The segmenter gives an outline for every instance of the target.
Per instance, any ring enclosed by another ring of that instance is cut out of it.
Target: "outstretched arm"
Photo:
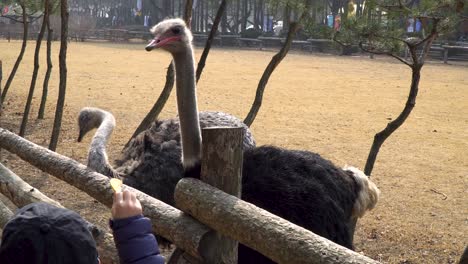
[[[142,208],[140,203],[137,199],[135,194],[125,189],[125,191],[114,193],[114,200],[112,208],[112,218],[110,222],[110,226],[113,230],[115,243],[119,254],[121,264],[164,264],[164,259],[160,254],[159,248],[155,237],[152,233],[152,228],[150,220],[142,215]]]

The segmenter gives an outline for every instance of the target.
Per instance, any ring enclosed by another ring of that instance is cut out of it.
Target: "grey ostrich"
[[[258,206],[352,250],[352,234],[349,226],[352,221],[374,207],[378,200],[379,190],[361,171],[353,167],[339,168],[319,155],[308,151],[282,149],[274,146],[263,146],[244,150],[242,190],[242,199]],[[197,115],[196,88],[194,77],[193,51],[191,43],[192,35],[182,19],[168,19],[151,28],[155,39],[145,48],[149,51],[158,47],[171,53],[175,62],[177,81],[177,97],[181,137],[169,141],[153,143],[159,146],[150,145],[151,154],[141,159],[154,159],[154,161],[144,163],[149,174],[141,173],[139,177],[155,177],[144,181],[155,185],[141,186],[151,190],[156,198],[168,203],[173,203],[174,181],[184,177],[184,170],[196,172],[185,175],[197,177],[197,166],[200,162],[201,154],[201,135]],[[250,248],[239,245],[239,263],[273,263],[272,261]],[[99,148],[105,153],[105,141],[109,136],[94,137],[101,142],[90,145]],[[173,166],[176,164],[180,170],[174,170],[159,166]],[[100,134],[100,129],[107,126],[102,121],[95,135]],[[151,140],[143,135],[137,140],[147,142]],[[160,157],[164,157],[164,163],[161,163]],[[185,166],[180,165],[181,158]],[[105,129],[109,134],[112,129]],[[163,130],[158,130],[159,133],[164,134]]]
[[[123,151],[120,157],[115,162],[115,168],[110,164],[106,151],[106,146],[115,126],[115,117],[109,112],[95,107],[85,107],[80,111],[78,119],[79,131],[79,143],[87,133],[97,127],[88,152],[88,167],[104,175],[111,177],[123,177],[124,183],[140,190],[169,204],[174,206],[173,193],[175,186],[182,176],[183,168],[181,160],[180,123],[178,118],[155,121],[150,128],[137,135]],[[242,127],[244,131],[243,148],[247,149],[255,147],[255,141],[249,128],[238,119],[230,114],[219,112],[204,111],[199,113],[199,123],[201,128],[219,126]],[[164,188],[154,188],[160,185]]]

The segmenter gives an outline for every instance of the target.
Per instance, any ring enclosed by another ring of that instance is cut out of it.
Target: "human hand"
[[[111,208],[112,218],[115,219],[119,219],[128,218],[133,216],[142,215],[142,207],[139,201],[136,197],[136,195],[128,190],[124,190],[123,192],[118,192],[114,193],[112,209]]]

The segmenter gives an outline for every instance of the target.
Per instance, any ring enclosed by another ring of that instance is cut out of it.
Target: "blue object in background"
[[[327,15],[327,25],[331,28],[333,28],[333,24],[334,20],[333,15]]]

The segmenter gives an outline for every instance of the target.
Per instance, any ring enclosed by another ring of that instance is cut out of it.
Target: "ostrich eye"
[[[176,34],[180,34],[181,30],[179,27],[176,27],[171,29],[172,33],[178,35]]]

